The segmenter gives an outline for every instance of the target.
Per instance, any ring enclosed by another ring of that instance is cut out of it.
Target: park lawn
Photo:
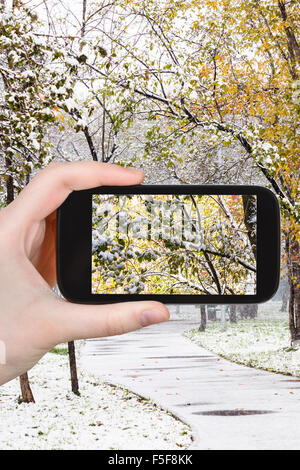
[[[195,329],[185,332],[184,335],[197,344],[211,351],[228,360],[251,367],[288,375],[296,376],[300,376],[300,350],[296,350],[290,347],[290,340],[288,323],[285,318],[281,319],[266,319],[244,320],[240,320],[235,324],[227,323],[227,331],[221,332],[220,322],[209,323],[205,332],[200,332]]]
[[[57,450],[123,449],[186,449],[191,445],[192,435],[190,427],[146,399],[138,396],[127,390],[103,383],[99,377],[89,375],[80,370],[80,354],[78,354],[80,397],[71,393],[67,349],[65,345],[54,349],[43,357],[41,361],[29,372],[30,380],[36,403],[24,404],[18,398],[20,394],[18,378],[0,387],[0,450]]]

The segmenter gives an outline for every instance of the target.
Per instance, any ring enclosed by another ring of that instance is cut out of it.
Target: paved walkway
[[[224,360],[192,343],[181,335],[184,330],[197,326],[195,314],[188,320],[173,315],[168,323],[154,326],[122,336],[87,341],[84,350],[82,360],[86,369],[100,374],[103,380],[120,385],[151,399],[181,418],[192,426],[195,438],[193,448],[204,449],[300,449],[300,381],[294,378],[269,373],[237,365]]]

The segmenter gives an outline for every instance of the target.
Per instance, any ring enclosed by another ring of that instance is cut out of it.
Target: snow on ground
[[[199,332],[196,330],[191,330],[184,333],[184,335],[199,345],[225,358],[238,363],[253,367],[284,374],[296,376],[300,376],[300,350],[296,350],[290,347],[290,338],[287,314],[279,312],[279,303],[275,302],[268,302],[270,303],[260,305],[258,317],[254,320],[240,320],[235,324],[227,323],[227,330],[221,333],[220,322],[215,322],[209,323],[205,332]]]
[[[147,400],[137,396],[129,391],[102,383],[99,378],[80,372],[80,398],[70,391],[68,360],[65,349],[56,349],[56,353],[49,353],[29,372],[30,380],[36,403],[32,404],[19,403],[18,398],[20,393],[18,379],[0,387],[0,449],[48,449],[119,449],[186,449],[191,443],[191,432],[189,427],[168,413]]]

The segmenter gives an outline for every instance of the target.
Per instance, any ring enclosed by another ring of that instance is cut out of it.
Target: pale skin
[[[56,253],[55,248],[56,210],[73,190],[80,190],[102,185],[129,185],[142,183],[145,174],[140,170],[123,168],[119,166],[95,162],[78,162],[74,163],[53,163],[43,170],[33,179],[13,202],[0,212],[0,343],[1,347],[0,368],[0,385],[5,383],[31,369],[47,351],[56,345],[71,340],[117,335],[132,331],[148,325],[169,320],[169,312],[163,304],[151,301],[132,302],[109,305],[80,305],[71,303],[58,296],[52,289],[56,282]]]

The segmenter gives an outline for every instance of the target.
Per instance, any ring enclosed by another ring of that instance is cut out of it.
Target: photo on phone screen
[[[91,294],[104,294],[217,295],[255,295],[257,286],[256,265],[257,233],[257,196],[249,194],[236,195],[180,194],[92,194],[92,227]]]

